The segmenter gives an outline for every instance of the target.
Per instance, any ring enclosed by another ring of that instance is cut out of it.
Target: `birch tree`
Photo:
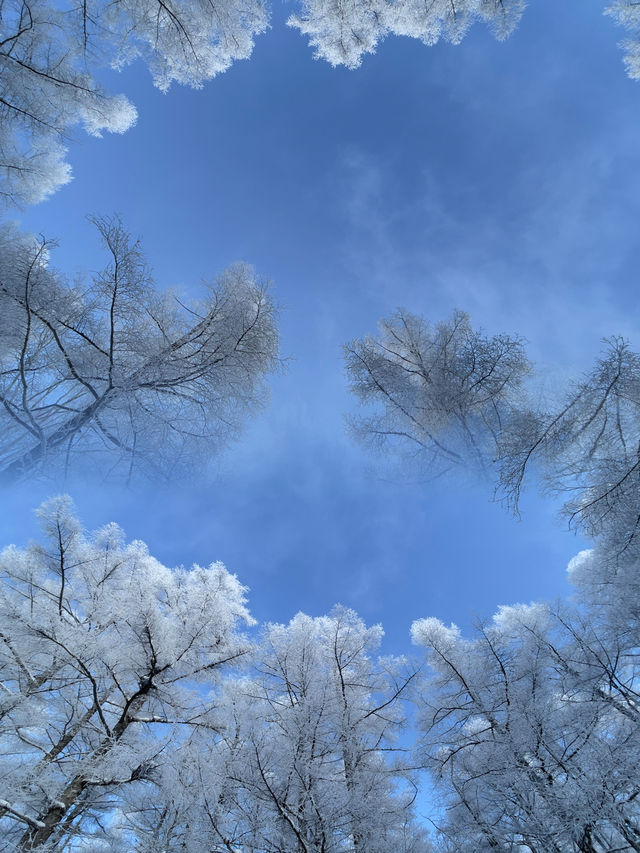
[[[207,288],[205,297],[190,305],[170,294],[156,291],[138,241],[132,239],[118,219],[93,219],[107,254],[107,266],[88,284],[71,284],[48,265],[52,244],[4,228],[0,250],[0,473],[10,479],[46,468],[48,472],[84,459],[130,477],[140,468],[166,475],[192,464],[203,453],[212,454],[236,435],[246,418],[264,399],[264,377],[277,366],[277,336],[272,303],[265,288],[247,265],[232,266]]]

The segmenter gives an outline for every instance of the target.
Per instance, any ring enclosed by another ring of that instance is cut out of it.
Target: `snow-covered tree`
[[[605,13],[611,16],[616,23],[627,30],[628,36],[623,40],[621,45],[624,51],[624,63],[629,77],[636,80],[640,79],[640,7],[636,0],[615,0],[606,8]]]
[[[474,639],[464,639],[455,626],[446,627],[435,618],[419,620],[412,627],[414,641],[427,649],[432,675],[423,695],[420,758],[433,774],[447,810],[440,828],[444,850],[549,853],[609,853],[614,850],[640,850],[640,809],[637,802],[640,780],[636,757],[640,748],[640,672],[637,665],[638,621],[634,631],[622,630],[624,619],[612,630],[611,620],[603,620],[600,604],[580,600],[580,607],[533,605],[501,608],[490,624],[480,626]],[[584,555],[580,558],[582,582],[593,568],[593,562]]]
[[[136,122],[136,110],[125,97],[107,94],[93,76],[100,67],[110,66],[118,70],[139,57],[148,63],[156,86],[165,91],[173,81],[197,87],[228,67],[232,61],[250,56],[254,37],[267,27],[267,14],[263,0],[109,0],[83,0],[82,4],[47,0],[0,0],[0,195],[6,202],[31,203],[42,200],[70,179],[70,167],[64,160],[68,135],[77,124],[98,137],[103,131],[124,132]]]
[[[626,835],[636,839],[638,823],[633,803],[638,777],[627,756],[638,748],[638,727],[619,715],[598,692],[603,689],[603,671],[598,682],[587,676],[583,661],[571,655],[577,650],[566,638],[560,644],[558,631],[539,623],[552,621],[543,607],[502,610],[493,625],[483,627],[478,639],[468,642],[433,619],[415,624],[414,637],[428,648],[435,675],[427,701],[429,710],[424,715],[423,759],[433,770],[448,807],[446,820],[441,830],[457,850],[581,851],[588,853],[610,849],[610,842],[624,843]]]
[[[67,498],[55,498],[42,506],[39,513],[47,539],[22,550],[12,546],[0,554],[0,776],[2,783],[0,826],[4,850],[62,850],[70,839],[85,839],[84,849],[103,850],[102,842],[119,829],[120,850],[135,850],[135,823],[130,822],[125,808],[128,798],[144,800],[151,811],[159,791],[177,777],[173,754],[188,751],[193,732],[214,730],[215,686],[226,667],[245,656],[249,645],[237,632],[238,624],[252,621],[245,607],[244,588],[221,564],[170,571],[151,556],[142,542],[125,544],[121,530],[112,524],[89,536],[83,533]],[[173,787],[175,802],[183,792]]]
[[[640,356],[622,339],[612,338],[596,362],[594,369],[580,381],[570,384],[565,394],[545,407],[526,405],[505,426],[498,443],[501,472],[501,488],[512,504],[517,506],[520,490],[526,474],[535,466],[548,488],[559,493],[575,493],[564,506],[573,521],[581,526],[589,536],[605,536],[607,546],[622,552],[631,547],[635,550],[640,522],[640,430]]]
[[[132,240],[118,219],[94,219],[109,258],[106,268],[88,284],[70,283],[49,266],[49,244],[5,227],[0,235],[0,471],[5,477],[18,476],[46,466],[70,464],[75,457],[88,456],[129,473],[141,466],[168,474],[193,461],[192,454],[204,449],[211,454],[235,434],[263,396],[265,375],[277,366],[277,336],[272,302],[250,267],[239,264],[228,269],[209,288],[205,298],[190,305],[155,289],[138,242]]]
[[[483,22],[489,25],[500,40],[506,38],[517,25],[525,6],[524,0],[436,0],[426,3],[413,0],[303,0],[301,11],[291,16],[288,23],[308,37],[317,58],[325,59],[333,65],[344,65],[352,69],[360,66],[364,54],[374,52],[379,42],[390,34],[417,38],[429,47],[442,39],[458,45],[474,22]]]
[[[494,465],[498,493],[516,512],[525,479],[534,473],[547,491],[569,497],[563,509],[573,523],[591,537],[602,537],[608,556],[629,551],[640,558],[640,358],[623,338],[610,338],[591,372],[549,399],[527,379],[533,374],[520,340],[503,334],[488,338],[473,330],[466,315],[458,311],[451,320],[432,328],[421,318],[401,310],[380,325],[380,335],[354,341],[346,347],[346,367],[352,390],[365,406],[375,406],[373,415],[353,420],[355,435],[374,447],[390,445],[436,474],[457,465]]]
[[[398,748],[394,735],[405,719],[401,704],[406,697],[415,673],[400,660],[372,658],[383,632],[379,626],[367,628],[353,611],[336,607],[327,617],[313,618],[300,613],[287,625],[268,625],[254,658],[257,675],[226,684],[224,705],[228,718],[224,743],[216,750],[216,760],[209,763],[217,779],[205,788],[222,792],[224,807],[212,821],[230,846],[262,853],[337,853],[342,850],[357,853],[427,853],[431,848],[423,830],[415,822],[412,809],[415,789],[401,762],[388,760]]]
[[[403,310],[380,322],[380,335],[353,341],[345,349],[346,367],[352,390],[363,404],[376,406],[374,415],[352,421],[356,434],[374,447],[390,445],[419,459],[422,464],[437,472],[473,460],[481,465],[492,459],[503,424],[515,408],[519,409],[522,383],[529,369],[521,340],[502,335],[489,338],[472,328],[468,316],[457,311],[451,319],[432,328],[424,319]]]

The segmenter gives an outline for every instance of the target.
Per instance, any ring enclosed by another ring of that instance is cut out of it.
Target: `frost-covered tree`
[[[104,66],[118,70],[139,59],[148,65],[155,85],[164,92],[175,82],[198,88],[237,61],[251,56],[255,38],[270,25],[267,0],[84,0],[80,4],[63,0],[0,0],[0,199],[6,203],[32,203],[40,201],[70,180],[71,170],[65,158],[68,139],[78,125],[96,137],[106,131],[122,133],[136,122],[136,110],[126,97],[107,93],[95,77]],[[486,23],[500,40],[507,37],[517,25],[524,10],[525,0],[432,0],[426,4],[416,0],[301,0],[300,7],[291,14],[287,23],[308,37],[317,57],[353,69],[388,35],[411,36],[430,46],[444,39],[457,45],[474,22]],[[631,34],[625,43],[625,61],[630,77],[639,77],[640,27],[637,4],[631,0],[615,0],[605,10]]]
[[[360,65],[364,54],[374,52],[379,42],[391,34],[416,38],[430,46],[443,39],[458,45],[471,25],[478,21],[488,24],[500,40],[506,38],[517,25],[525,6],[524,0],[434,0],[428,3],[404,0],[303,0],[301,11],[291,16],[288,23],[308,36],[317,58],[325,59],[333,65],[344,65],[352,69]]]
[[[193,454],[204,450],[210,455],[233,436],[263,397],[265,375],[277,366],[277,336],[272,302],[250,267],[240,264],[227,269],[208,289],[204,298],[189,305],[168,293],[159,293],[154,287],[138,242],[131,239],[117,218],[94,220],[108,256],[107,267],[88,284],[70,283],[49,266],[50,245],[5,226],[0,235],[0,474],[11,478],[47,467],[70,464],[77,457],[87,457],[130,474],[140,467],[169,474],[193,462]]]
[[[226,684],[224,705],[228,718],[224,740],[210,764],[217,779],[204,787],[222,792],[223,808],[211,820],[231,848],[272,853],[338,853],[343,850],[358,853],[428,853],[431,849],[425,833],[415,822],[412,810],[415,789],[401,762],[388,760],[399,747],[394,736],[404,720],[403,708],[414,674],[403,661],[373,658],[383,632],[379,626],[367,628],[353,611],[336,607],[327,617],[313,618],[300,613],[287,625],[269,625],[254,658],[257,675]],[[227,753],[223,764],[219,755]]]
[[[640,358],[622,338],[611,338],[590,372],[550,399],[528,381],[532,373],[521,340],[503,334],[488,338],[473,330],[466,315],[458,311],[451,320],[432,329],[422,318],[401,311],[381,323],[379,335],[352,342],[345,348],[347,373],[354,393],[365,406],[375,406],[373,414],[352,421],[357,436],[374,447],[390,445],[436,474],[455,465],[494,465],[498,494],[517,512],[521,490],[527,478],[535,474],[546,490],[567,497],[563,512],[590,537],[603,537],[609,557],[626,552],[640,557]]]
[[[615,0],[606,8],[605,13],[611,16],[616,23],[627,30],[628,36],[622,41],[621,46],[624,51],[624,63],[629,77],[636,80],[640,79],[640,7],[636,0]]]
[[[109,66],[119,69],[140,57],[148,63],[156,86],[165,92],[173,81],[197,87],[228,67],[232,61],[250,56],[254,37],[267,27],[267,14],[263,0],[106,0],[84,0],[80,3],[45,0],[0,0],[0,198],[8,202],[29,203],[40,201],[70,179],[70,167],[64,160],[68,136],[77,124],[94,136],[106,131],[123,132],[136,122],[136,110],[125,97],[108,95],[93,76],[100,67]]]
[[[482,465],[493,457],[497,440],[505,422],[520,405],[522,383],[530,368],[520,339],[499,335],[489,338],[472,328],[468,315],[457,311],[450,320],[432,327],[420,317],[401,310],[380,323],[380,335],[353,341],[345,347],[346,367],[352,390],[363,404],[376,406],[373,416],[354,419],[352,425],[357,435],[375,447],[390,445],[417,458],[435,473],[472,460]]]
[[[84,849],[107,850],[106,841],[118,830],[120,849],[136,850],[136,824],[129,819],[126,805],[130,798],[152,810],[159,791],[178,778],[173,754],[188,754],[194,732],[214,729],[215,686],[226,667],[246,655],[248,644],[237,632],[238,624],[252,621],[245,607],[244,588],[220,563],[204,568],[169,570],[152,557],[142,542],[125,543],[118,527],[111,524],[91,536],[83,533],[67,498],[54,498],[39,510],[46,540],[22,550],[12,546],[0,554],[0,777],[2,781],[0,828],[4,850],[65,849],[69,840],[84,839]],[[175,803],[189,791],[172,788]]]
[[[531,468],[536,468],[550,490],[560,493],[575,493],[564,506],[573,521],[578,524],[591,536],[604,536],[609,546],[622,552],[630,548],[636,549],[640,522],[640,358],[625,340],[614,338],[607,342],[605,350],[597,360],[593,370],[579,381],[570,383],[564,395],[545,406],[524,406],[507,424],[500,437],[498,452],[502,491],[516,507],[524,479]]]
[[[637,663],[637,635],[605,630],[597,608],[576,609],[531,605],[501,608],[490,624],[481,626],[474,639],[465,640],[455,626],[448,628],[436,619],[418,620],[412,630],[414,641],[427,649],[432,675],[423,698],[420,758],[432,771],[447,810],[440,827],[444,851],[514,851],[536,853],[610,853],[614,850],[640,850],[640,809],[637,802],[640,780],[636,758],[640,745],[639,673]]]

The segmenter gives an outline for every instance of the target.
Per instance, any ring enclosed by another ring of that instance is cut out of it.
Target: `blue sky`
[[[354,72],[315,61],[303,38],[283,25],[290,9],[274,7],[272,29],[258,40],[252,60],[241,62],[197,92],[176,87],[165,96],[153,89],[148,72],[140,65],[106,78],[110,88],[127,93],[140,110],[138,125],[122,137],[80,138],[70,146],[75,180],[48,201],[17,216],[23,228],[60,239],[52,263],[69,273],[100,269],[103,257],[85,214],[119,212],[130,230],[141,237],[159,286],[180,286],[191,292],[234,260],[247,260],[272,281],[274,298],[281,307],[282,355],[289,359],[286,370],[273,379],[270,406],[249,426],[241,442],[218,461],[212,481],[140,488],[133,492],[83,476],[66,484],[30,482],[3,492],[0,543],[23,542],[36,531],[30,509],[62,487],[74,496],[80,516],[90,528],[114,519],[168,565],[221,560],[251,588],[250,605],[258,620],[287,620],[299,609],[318,616],[337,602],[354,607],[367,621],[384,623],[389,651],[405,650],[412,619],[432,615],[464,625],[504,604],[566,594],[565,563],[583,545],[556,520],[554,506],[530,489],[518,523],[491,499],[491,486],[463,479],[405,482],[383,470],[344,433],[344,413],[353,409],[342,370],[340,344],[375,330],[377,321],[400,305],[437,321],[459,306],[489,333],[523,334],[547,384],[560,387],[592,362],[603,336],[621,334],[640,342],[635,278],[639,260],[640,86],[626,78],[616,43],[622,36],[595,1],[535,0],[512,38],[501,44],[477,26],[459,46],[426,47],[409,39],[389,39]]]

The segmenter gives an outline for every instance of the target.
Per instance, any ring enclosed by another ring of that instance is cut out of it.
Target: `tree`
[[[69,283],[48,266],[51,245],[4,227],[0,240],[0,425],[0,471],[4,477],[15,477],[56,464],[66,466],[82,454],[131,475],[139,467],[169,474],[193,462],[193,452],[214,452],[237,432],[245,418],[259,404],[264,392],[264,376],[278,365],[274,308],[263,285],[256,281],[252,268],[239,264],[230,268],[208,287],[206,297],[190,306],[169,294],[156,292],[138,242],[131,239],[118,219],[93,219],[110,261],[89,285]]]
[[[119,70],[138,59],[147,62],[155,85],[165,92],[173,82],[198,88],[238,60],[251,57],[255,37],[268,29],[269,15],[266,0],[91,0],[75,3],[48,0],[0,0],[0,198],[8,205],[40,202],[71,179],[71,168],[64,158],[69,137],[78,124],[95,137],[106,131],[122,133],[136,122],[136,109],[124,96],[107,94],[94,76],[104,66]],[[435,0],[427,4],[406,0],[302,0],[300,9],[292,14],[287,23],[308,37],[316,57],[354,69],[388,35],[411,36],[430,46],[442,39],[458,44],[475,21],[486,23],[500,40],[505,38],[516,28],[525,7],[524,0]],[[634,78],[640,77],[640,22],[637,4],[630,0],[614,0],[605,11],[631,33],[625,44],[627,73]]]
[[[422,717],[421,759],[431,770],[448,809],[440,830],[445,840],[444,849],[483,851],[530,851],[536,853],[610,853],[614,850],[640,850],[640,811],[637,804],[640,776],[635,758],[640,747],[640,726],[636,637],[604,630],[597,610],[581,611],[563,606],[532,605],[500,608],[490,625],[481,625],[474,640],[465,640],[455,626],[447,628],[436,619],[419,620],[412,627],[413,640],[427,649],[433,677],[425,689]]]
[[[112,524],[90,536],[83,533],[67,497],[48,501],[39,512],[47,540],[22,550],[12,546],[0,554],[0,729],[3,800],[0,804],[0,830],[7,850],[65,849],[69,839],[83,839],[97,851],[113,827],[119,826],[121,845],[129,838],[135,850],[135,824],[123,822],[121,803],[126,801],[128,790],[150,803],[169,778],[173,753],[188,750],[192,732],[215,728],[212,716],[216,683],[224,669],[247,654],[248,644],[237,632],[238,624],[252,622],[245,606],[244,587],[218,563],[205,568],[169,570],[150,556],[142,542],[124,543],[121,529]]]
[[[629,77],[636,80],[640,79],[640,8],[635,0],[616,0],[605,8],[605,14],[610,15],[617,24],[625,28],[630,36],[624,40],[621,45],[625,51],[624,62]]]
[[[301,12],[290,17],[288,23],[309,37],[310,43],[315,49],[315,56],[326,60],[331,64],[355,68],[360,66],[364,53],[374,53],[378,43],[390,34],[414,37],[430,47],[442,39],[458,45],[471,25],[477,21],[487,23],[493,30],[497,38],[504,39],[514,30],[526,5],[520,0],[437,0],[428,4],[420,3],[415,0],[400,0],[394,3],[387,0],[304,0]]]
[[[420,317],[400,310],[381,322],[379,336],[355,340],[345,347],[346,370],[353,391],[363,404],[379,407],[373,416],[352,420],[354,431],[363,441],[378,447],[388,445],[419,457],[423,464],[437,473],[470,460],[483,465],[492,458],[497,439],[505,421],[519,404],[522,383],[530,368],[520,339],[500,335],[488,338],[472,329],[468,316],[462,312],[455,312],[451,320],[432,328]]]
[[[498,442],[498,458],[500,465],[500,487],[510,504],[517,508],[521,488],[528,471],[535,466],[550,490],[559,493],[573,492],[575,496],[567,501],[565,508],[571,519],[591,537],[605,536],[611,549],[620,553],[631,548],[634,553],[640,554],[636,540],[640,523],[640,469],[638,420],[640,415],[640,357],[619,337],[608,341],[593,370],[579,382],[570,383],[566,393],[546,407],[526,405],[508,423]]]
[[[80,123],[89,134],[100,136],[103,131],[124,132],[136,122],[136,110],[125,97],[108,95],[92,75],[104,65],[119,69],[140,57],[148,63],[156,86],[165,92],[173,81],[196,87],[227,68],[233,60],[250,56],[254,37],[267,27],[267,15],[263,0],[218,0],[214,3],[207,0],[85,0],[81,3],[59,3],[54,0],[0,0],[0,195],[7,203],[31,203],[40,201],[70,180],[70,167],[64,160],[69,132]]]
[[[252,675],[238,681],[227,680],[225,702],[228,718],[223,741],[210,765],[217,780],[205,784],[206,790],[224,791],[225,780],[232,780],[222,798],[224,813],[211,818],[221,838],[228,839],[228,849],[240,848],[261,853],[335,853],[339,851],[425,853],[431,849],[424,832],[415,822],[411,806],[416,792],[402,768],[387,759],[397,749],[392,736],[405,720],[400,702],[407,697],[415,673],[398,660],[374,660],[370,656],[379,643],[382,631],[379,625],[368,629],[353,611],[336,607],[328,616],[313,618],[300,613],[287,625],[268,625],[255,655]]]
[[[592,537],[605,537],[607,558],[627,552],[640,557],[640,432],[640,358],[622,338],[610,338],[591,372],[579,381],[569,383],[565,392],[548,399],[524,380],[533,374],[520,339],[502,335],[487,338],[471,329],[468,316],[458,311],[450,321],[431,329],[423,319],[402,311],[381,322],[380,336],[352,342],[345,348],[346,368],[353,392],[365,404],[379,407],[374,415],[352,421],[357,436],[374,447],[389,444],[418,461],[434,474],[457,465],[495,466],[497,492],[516,513],[525,479],[534,472],[549,492],[571,496],[563,507],[571,522]]]

